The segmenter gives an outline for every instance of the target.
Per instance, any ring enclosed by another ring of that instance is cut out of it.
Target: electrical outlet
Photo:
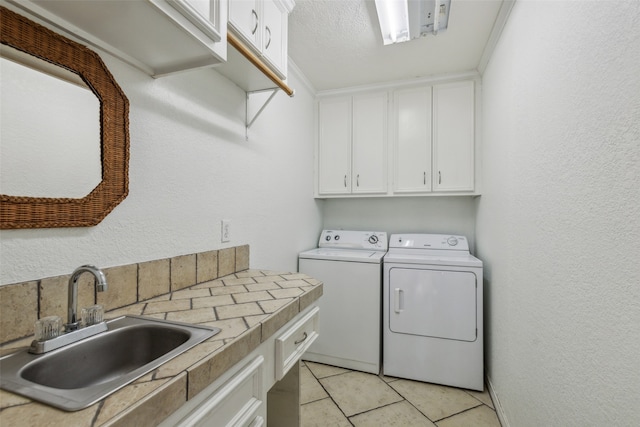
[[[231,238],[231,221],[229,220],[222,220],[221,225],[221,242],[230,242]]]

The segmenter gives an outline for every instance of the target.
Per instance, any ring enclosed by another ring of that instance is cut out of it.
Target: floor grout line
[[[343,410],[334,399],[329,392],[316,376],[316,380],[323,389],[327,394],[334,404],[342,414],[347,421],[353,426],[353,424],[350,420],[348,416],[347,417]],[[329,376],[327,377],[322,377],[325,378],[333,377],[344,374],[347,372],[343,372],[338,374]],[[312,376],[313,374],[315,378],[315,373],[314,375],[312,371]]]
[[[466,412],[476,409],[482,406],[488,406],[481,402],[480,403],[480,404],[476,406],[462,410],[462,411],[450,415],[437,420],[438,421],[432,421],[434,424],[438,422],[455,417]]]
[[[317,376],[309,366],[308,363],[315,363],[319,365],[324,364],[313,362],[305,362],[304,366],[308,369],[312,377],[325,392],[327,396],[301,404],[301,407],[306,405],[324,400],[328,398],[339,411],[349,425],[354,426],[350,418],[354,417],[384,408],[399,403],[406,402],[427,420],[435,425],[444,420],[449,419],[464,413],[480,407],[485,406],[495,413],[495,409],[485,403],[477,397],[463,389],[460,389],[477,402],[475,406],[468,408],[434,421],[425,414],[401,393],[389,384],[400,379],[389,377],[394,379],[386,381],[379,374],[378,377],[385,385],[396,393],[401,399],[400,401],[384,404],[347,417],[338,403],[321,382],[321,380],[359,371],[349,370],[325,376],[321,378]]]

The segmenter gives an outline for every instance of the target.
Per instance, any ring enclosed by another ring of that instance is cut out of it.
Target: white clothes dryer
[[[379,374],[381,364],[381,314],[382,260],[387,250],[388,245],[386,232],[373,232],[334,230],[324,230],[321,234],[318,248],[299,253],[299,271],[323,282],[323,296],[317,301],[320,309],[318,337],[303,356],[304,360],[372,373]]]
[[[483,271],[482,262],[470,254],[467,238],[461,236],[422,234],[395,234],[390,237],[389,250],[384,258],[383,277],[383,371],[385,375],[477,390],[484,390],[483,347]]]

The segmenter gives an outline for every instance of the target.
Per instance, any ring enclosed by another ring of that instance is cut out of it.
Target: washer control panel
[[[319,243],[319,247],[360,249],[379,250],[387,251],[388,247],[387,232],[350,231],[348,230],[323,230],[320,236]]]

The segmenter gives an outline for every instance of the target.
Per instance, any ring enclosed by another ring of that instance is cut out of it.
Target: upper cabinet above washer
[[[387,125],[388,105],[386,92],[377,92],[353,96],[336,97],[322,100],[318,108],[318,133],[319,143],[316,169],[318,194],[323,196],[332,197],[356,194],[365,195],[380,194],[384,195],[387,191]]]
[[[273,0],[230,0],[229,7],[229,29],[236,35],[262,60],[269,65],[280,78],[286,79],[287,73],[288,27],[288,16],[294,5],[293,1]]]
[[[476,108],[478,104],[479,82],[474,75],[445,80],[395,83],[389,85],[385,93],[378,88],[370,90],[359,88],[352,92],[340,91],[341,97],[333,93],[320,94],[318,104],[318,127],[315,195],[319,198],[338,197],[356,197],[365,194],[370,197],[455,195],[470,196],[479,195],[477,153]],[[371,178],[375,178],[376,185],[371,185]],[[357,115],[357,111],[369,113]]]
[[[7,0],[17,11],[24,10],[45,22],[87,43],[104,50],[152,76],[157,77],[182,71],[215,65],[225,61],[227,57],[227,10],[228,0],[166,0],[118,1]]]

